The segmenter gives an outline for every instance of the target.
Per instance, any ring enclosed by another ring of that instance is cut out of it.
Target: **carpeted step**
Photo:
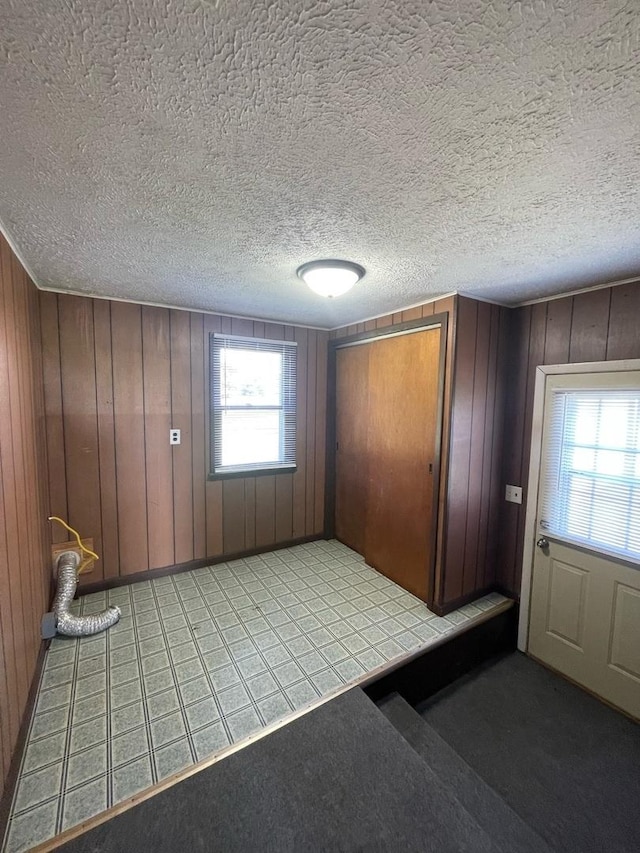
[[[419,707],[418,711],[440,735],[549,845],[566,853],[636,853],[640,848],[640,726],[517,651],[481,668],[448,687]]]
[[[495,845],[504,853],[550,853],[550,849],[540,836],[511,809],[507,804],[421,716],[400,696],[396,693],[379,702],[378,706],[381,711],[438,777],[441,784],[452,793],[492,839]]]
[[[355,688],[123,813],[59,848],[59,853],[118,853],[124,849],[144,853],[172,853],[177,850],[213,853],[317,853],[321,851],[397,853],[501,853],[487,834],[440,781],[362,691]]]

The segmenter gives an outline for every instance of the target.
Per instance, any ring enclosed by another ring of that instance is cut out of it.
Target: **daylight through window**
[[[542,499],[541,528],[564,539],[639,561],[640,557],[640,391],[555,391],[553,395],[547,459],[546,487]]]
[[[217,475],[265,470],[295,468],[296,406],[296,343],[288,341],[274,341],[215,334],[210,337],[211,456],[210,473]]]

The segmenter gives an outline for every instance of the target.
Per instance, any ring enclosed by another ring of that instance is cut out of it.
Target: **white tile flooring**
[[[279,720],[410,651],[423,647],[506,601],[494,593],[443,618],[436,616],[420,601],[366,565],[360,556],[337,541],[321,541],[82,597],[76,604],[77,611],[87,615],[115,602],[122,608],[122,620],[105,634],[79,639],[55,638],[48,651],[3,851],[10,853],[25,850]]]

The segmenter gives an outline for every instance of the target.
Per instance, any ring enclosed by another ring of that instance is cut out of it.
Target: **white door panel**
[[[536,538],[546,540],[548,547],[534,547],[528,650],[532,655],[636,718],[640,718],[640,565],[591,547],[566,541],[564,534],[554,538],[545,519]],[[542,436],[542,461],[538,495],[553,493],[557,468],[545,465],[545,451],[550,445],[549,433],[554,429],[557,448],[558,424],[550,425],[548,413],[552,407],[547,405],[554,387],[569,387],[606,389],[609,373],[577,377],[560,376],[548,377],[545,398],[545,417]],[[633,507],[626,515],[627,542],[635,535],[636,523],[640,526],[640,511],[636,520]],[[626,387],[640,388],[640,375],[628,373],[624,380]],[[634,438],[627,456],[633,462],[635,452],[640,461],[640,440],[636,451]],[[621,381],[617,376],[611,388],[619,390]],[[572,508],[569,502],[564,518],[569,517]],[[593,516],[597,515],[598,507],[594,506]],[[574,453],[575,441],[569,452]],[[631,483],[630,490],[638,487]]]

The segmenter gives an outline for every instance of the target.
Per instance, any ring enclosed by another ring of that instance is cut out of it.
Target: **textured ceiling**
[[[40,286],[113,297],[332,326],[402,307],[453,290],[509,303],[640,274],[640,18],[637,0],[557,0],[533,2],[467,0],[289,1],[281,0],[0,0],[0,221]],[[368,276],[348,295],[330,302],[308,291],[294,276],[298,264],[319,257],[346,257],[365,265]]]

